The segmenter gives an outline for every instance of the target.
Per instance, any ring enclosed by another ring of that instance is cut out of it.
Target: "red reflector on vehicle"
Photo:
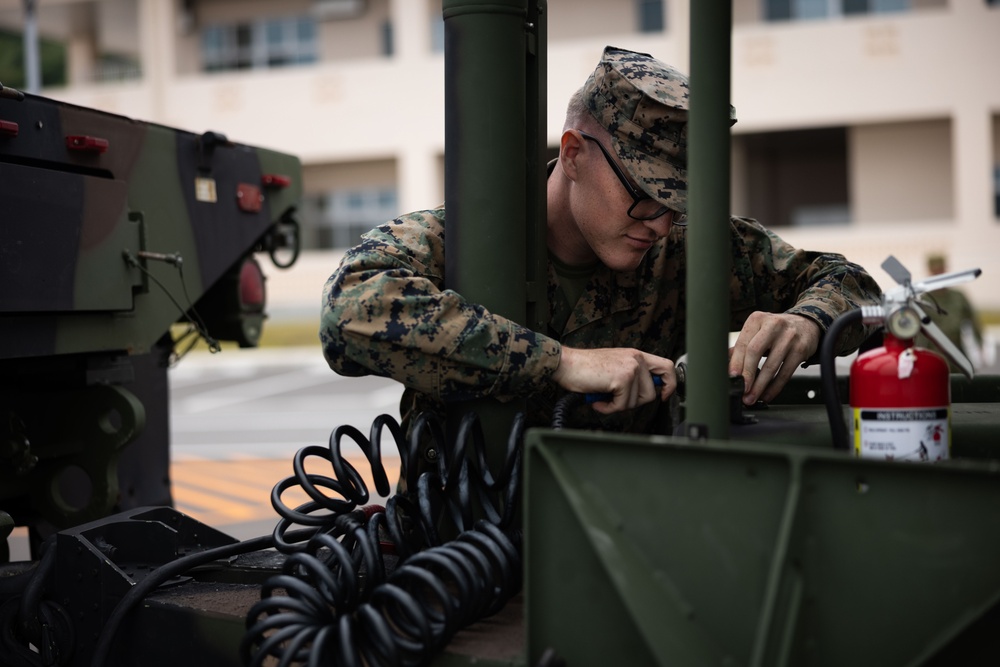
[[[291,178],[285,175],[273,174],[264,174],[261,179],[263,187],[283,188],[288,187],[291,183]]]
[[[239,183],[237,191],[238,207],[245,212],[256,213],[261,210],[263,199],[260,188],[254,185],[243,183]]]
[[[18,123],[11,121],[0,120],[0,136],[11,137],[17,137],[19,132],[19,127]]]
[[[262,311],[265,303],[265,278],[259,265],[253,258],[249,258],[242,264],[240,275],[240,296],[241,304],[246,308]]]
[[[68,135],[66,138],[66,144],[68,149],[78,151],[96,153],[103,153],[107,151],[109,143],[106,139],[84,135]]]

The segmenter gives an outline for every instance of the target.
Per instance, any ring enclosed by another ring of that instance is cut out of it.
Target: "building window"
[[[805,20],[819,18],[823,18],[829,15],[834,9],[827,0],[793,0],[791,4],[794,18]]]
[[[347,190],[336,190],[303,198],[303,223],[317,230],[316,245],[320,248],[348,248],[359,244],[361,235],[377,226],[394,218],[399,213],[395,188],[391,185]]]
[[[739,212],[759,219],[767,226],[802,226],[845,225],[851,222],[846,128],[840,127],[750,134],[741,136],[745,158],[745,170],[737,180],[743,184],[747,210]]]
[[[995,215],[1000,219],[1000,164],[997,164],[994,168],[994,187],[995,209]]]
[[[764,7],[765,21],[794,20],[809,20],[843,15],[874,14],[909,11],[910,7],[910,0],[765,0]]]
[[[445,46],[445,28],[443,16],[442,12],[437,12],[432,16],[431,23],[431,49],[433,53],[443,53]]]
[[[280,67],[316,62],[318,50],[315,18],[309,16],[263,19],[248,23],[227,24],[206,26],[202,32],[202,48],[203,70],[208,71],[221,71]]]
[[[390,57],[394,54],[393,28],[392,21],[387,20],[382,23],[381,30],[381,51],[383,56]]]
[[[908,11],[910,8],[910,0],[843,0],[843,14],[864,14],[868,13],[875,14],[887,13]]]
[[[142,75],[140,63],[136,58],[126,55],[106,54],[96,58],[93,79],[100,82],[133,80],[140,79]]]
[[[664,29],[664,0],[636,0],[638,23],[639,32],[647,33],[656,32],[662,32]]]

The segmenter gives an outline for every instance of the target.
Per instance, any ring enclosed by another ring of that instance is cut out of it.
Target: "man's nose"
[[[672,223],[673,211],[668,209],[664,214],[654,219],[643,221],[646,226],[655,233],[658,238],[666,236],[669,232]]]

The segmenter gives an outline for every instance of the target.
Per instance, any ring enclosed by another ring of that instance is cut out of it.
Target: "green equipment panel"
[[[535,430],[528,433],[526,542],[527,664],[535,664],[548,649],[569,664],[690,665],[877,665],[972,664],[1000,654],[996,607],[1000,598],[1000,465],[994,460],[963,459],[928,465],[861,460],[846,452],[809,446],[618,436],[585,432]],[[981,405],[996,425],[1000,405]]]

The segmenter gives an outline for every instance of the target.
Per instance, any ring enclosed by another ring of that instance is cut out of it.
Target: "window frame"
[[[210,72],[237,71],[247,69],[266,69],[301,65],[317,62],[319,54],[318,28],[315,18],[308,14],[265,18],[250,21],[210,24],[201,29],[201,49],[202,71]]]

